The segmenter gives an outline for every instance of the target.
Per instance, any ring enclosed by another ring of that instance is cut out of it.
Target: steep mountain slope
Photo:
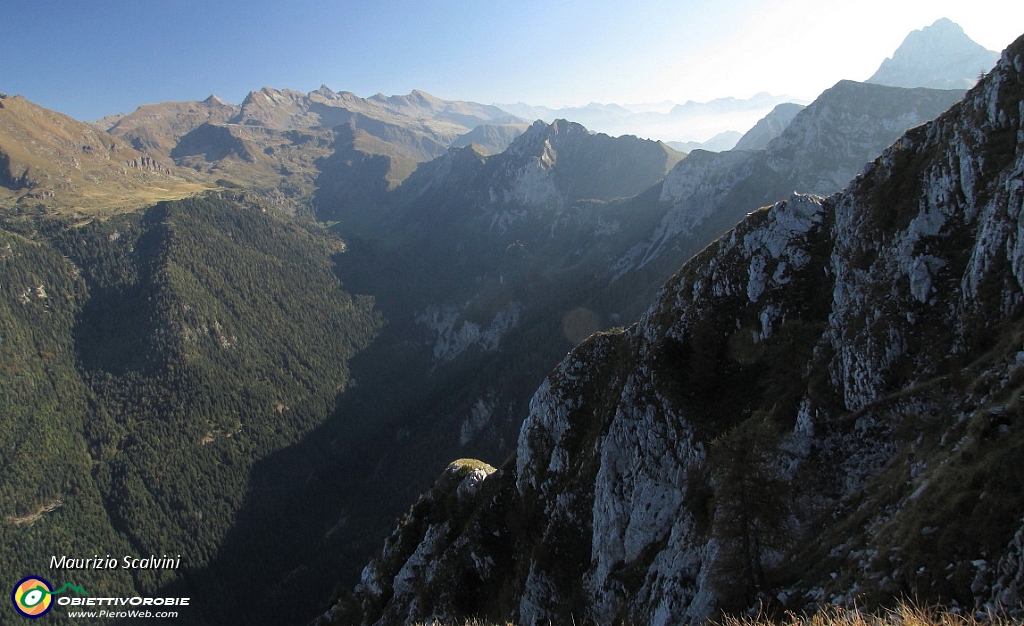
[[[370,390],[390,379],[387,362],[361,391],[402,406],[385,409],[409,422],[394,427],[416,433],[405,445],[431,440],[438,450],[451,449],[453,440],[493,452],[509,451],[531,388],[580,336],[581,331],[567,332],[559,326],[564,315],[584,305],[578,292],[590,284],[593,271],[656,225],[658,216],[647,210],[655,204],[650,189],[681,156],[659,142],[589,133],[580,125],[561,121],[549,125],[537,122],[502,154],[486,157],[470,145],[422,165],[392,195],[395,208],[369,232],[353,232],[351,222],[336,226],[352,247],[340,262],[341,276],[354,291],[379,296],[390,323],[385,335],[394,346],[389,358],[424,368],[405,385],[406,396]],[[587,333],[596,330],[597,315],[580,311]],[[612,200],[633,195],[640,200]]]
[[[206,187],[168,160],[155,158],[132,147],[123,141],[63,115],[38,106],[19,96],[8,97],[0,94],[0,202],[5,206],[34,211],[71,211],[111,213],[119,210],[140,208],[161,199],[180,198],[202,190]]]
[[[370,299],[352,297],[340,288],[332,259],[344,246],[320,229],[226,197],[209,196],[159,204],[145,211],[79,224],[51,217],[5,217],[0,224],[0,324],[4,375],[0,377],[0,406],[3,412],[0,490],[4,495],[0,534],[0,566],[12,586],[24,572],[49,571],[52,554],[83,558],[101,551],[116,555],[180,554],[181,570],[75,572],[75,583],[115,596],[154,595],[171,583],[193,584],[204,568],[214,566],[248,497],[279,502],[280,482],[250,486],[252,469],[323,424],[336,406],[336,396],[351,384],[349,360],[371,343],[382,322]],[[284,574],[270,565],[281,555],[265,544],[257,552],[265,558],[265,567],[219,573],[234,584],[260,585]],[[199,614],[218,615],[218,598],[197,594],[190,623],[200,623]],[[259,529],[281,535],[283,527]]]
[[[903,135],[842,192],[828,198],[800,195],[759,210],[690,261],[668,282],[641,321],[626,331],[596,334],[572,352],[535,392],[514,459],[499,470],[472,461],[455,462],[403,520],[352,596],[342,597],[318,623],[395,623],[476,615],[520,622],[681,624],[766,603],[796,610],[825,602],[873,607],[903,595],[970,606],[1016,606],[1021,598],[1024,472],[1017,461],[1024,447],[1024,243],[1024,153],[1021,149],[1024,37],[1006,49],[997,67],[946,114]]]
[[[780,135],[804,106],[796,103],[784,103],[777,106],[766,116],[760,120],[736,142],[733,149],[740,150],[761,150],[766,149],[770,141]]]
[[[182,137],[203,124],[223,124],[239,113],[240,106],[225,103],[212,94],[202,102],[192,101],[142,105],[131,114],[119,117],[103,130],[130,143],[135,149],[146,152],[151,156],[163,160],[169,159],[173,150]]]
[[[960,26],[948,19],[943,18],[922,29],[911,32],[891,57],[884,60],[877,71],[865,82],[900,87],[923,87],[941,89],[965,89],[974,85],[980,75],[990,70],[1000,56],[997,52],[986,49],[969,38]]]

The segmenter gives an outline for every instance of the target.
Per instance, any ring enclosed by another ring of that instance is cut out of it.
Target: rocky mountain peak
[[[409,95],[409,99],[414,100],[434,106],[435,106],[443,102],[443,100],[425,92],[414,88]]]
[[[968,37],[960,26],[945,17],[922,29],[911,32],[891,57],[884,60],[878,70],[866,82],[899,87],[924,87],[940,89],[965,89],[974,85],[979,75],[989,70],[999,57],[997,52],[988,50]]]
[[[290,89],[281,90],[264,86],[260,91],[251,91],[242,102],[241,108],[237,115],[228,122],[236,124],[257,125],[280,130],[310,125],[310,122],[303,121],[309,114],[309,99],[306,94]]]
[[[631,197],[647,189],[664,177],[665,173],[685,156],[662,143],[628,136],[614,138],[601,133],[592,133],[580,124],[560,119],[548,124],[538,120],[513,142],[505,152],[492,158],[492,162],[499,172],[506,172],[491,186],[497,199],[505,198],[530,205],[553,204],[560,205],[582,199],[606,200]]]
[[[316,94],[329,100],[337,99],[339,94],[337,94],[325,85],[325,84],[321,84],[319,88],[313,92],[308,95],[313,96],[311,95]]]
[[[528,154],[539,156],[545,149],[549,149],[555,144],[563,144],[572,139],[586,136],[592,134],[580,124],[562,119],[558,119],[549,124],[539,120],[530,125],[525,132],[516,139],[509,148],[510,152],[516,154]]]
[[[202,101],[202,104],[209,106],[232,106],[227,103],[214,94],[212,94]]]

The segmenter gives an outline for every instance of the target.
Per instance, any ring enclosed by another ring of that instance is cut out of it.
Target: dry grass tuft
[[[904,603],[895,609],[875,614],[865,613],[855,609],[828,607],[812,615],[798,615],[790,613],[784,619],[770,619],[762,617],[729,617],[722,620],[718,626],[983,626],[1018,626],[1023,622],[1003,617],[967,615],[933,607],[921,607]]]
[[[853,609],[829,607],[811,615],[799,615],[791,613],[780,619],[772,619],[761,616],[757,617],[726,617],[711,626],[1022,626],[1023,620],[987,615],[965,615],[933,607],[921,607],[906,603],[893,610],[872,614]],[[512,622],[501,624],[473,619],[468,619],[463,622],[455,623],[444,623],[436,621],[419,623],[415,626],[513,626]]]

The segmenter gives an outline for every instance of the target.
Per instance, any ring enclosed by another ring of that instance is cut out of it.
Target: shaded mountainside
[[[336,407],[336,396],[352,383],[348,361],[370,343],[382,323],[369,298],[354,298],[340,288],[332,260],[343,244],[320,230],[226,198],[212,196],[160,204],[147,210],[77,225],[55,218],[4,218],[0,225],[0,351],[0,411],[2,415],[0,565],[9,586],[29,572],[49,571],[51,556],[180,554],[181,570],[75,571],[74,581],[98,596],[156,595],[169,584],[193,584],[204,567],[213,567],[248,497],[278,502],[279,483],[250,486],[252,468],[320,426]],[[257,588],[287,573],[269,566],[277,557],[273,547],[261,546],[267,567],[219,573],[222,578]],[[225,622],[217,600],[204,607],[196,592],[189,623]],[[282,535],[290,525],[271,530]]]
[[[876,607],[906,596],[974,607],[1018,607],[1024,585],[1023,474],[1019,460],[1024,444],[1024,220],[1024,156],[1020,142],[1024,93],[1024,38],[1007,49],[996,68],[957,105],[934,121],[905,133],[842,192],[826,198],[799,194],[755,212],[689,262],[667,283],[640,322],[624,331],[596,334],[572,351],[534,394],[514,458],[498,470],[474,461],[457,461],[403,519],[352,595],[344,594],[318,624],[397,623],[478,616],[521,623],[671,624],[700,621],[720,611],[743,611],[760,603],[794,610],[831,603]]]
[[[393,439],[380,452],[389,471],[366,476],[370,492],[392,495],[390,506],[374,511],[377,526],[389,524],[409,499],[426,486],[421,477],[459,451],[479,455],[509,455],[530,395],[542,377],[575,343],[606,323],[585,299],[595,271],[658,223],[648,209],[656,205],[657,181],[680,156],[657,142],[592,134],[576,124],[561,122],[554,125],[536,124],[503,154],[487,157],[471,147],[451,150],[446,156],[421,165],[394,193],[396,208],[370,237],[353,237],[344,221],[336,227],[350,243],[350,251],[339,260],[339,274],[352,291],[375,296],[390,323],[363,361],[362,384],[347,400],[372,409],[374,418]],[[610,200],[654,183],[653,187],[630,200]],[[640,182],[610,173],[622,166]]]

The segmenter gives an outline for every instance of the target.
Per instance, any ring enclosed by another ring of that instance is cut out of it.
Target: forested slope
[[[334,272],[332,259],[344,246],[318,229],[227,198],[210,196],[156,205],[144,212],[78,225],[52,219],[5,218],[0,233],[0,411],[3,517],[0,527],[0,568],[12,579],[48,570],[54,551],[82,558],[100,554],[181,554],[181,571],[139,570],[130,579],[125,572],[73,572],[76,583],[106,594],[149,593],[212,562],[246,495],[251,468],[261,459],[299,440],[332,413],[337,395],[351,382],[347,361],[371,341],[382,322],[370,299],[349,297]]]

